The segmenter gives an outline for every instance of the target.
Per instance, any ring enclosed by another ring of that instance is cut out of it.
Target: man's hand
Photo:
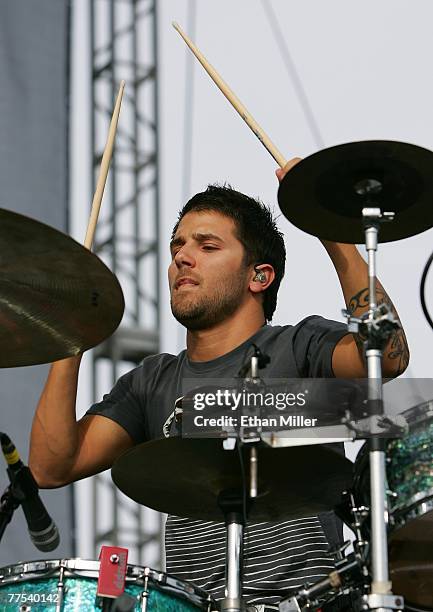
[[[281,182],[288,171],[301,161],[302,161],[302,158],[296,157],[288,161],[287,161],[286,165],[282,168],[278,168],[275,172],[276,175],[279,181],[280,182]]]

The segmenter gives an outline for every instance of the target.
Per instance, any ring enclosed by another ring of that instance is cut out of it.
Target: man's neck
[[[194,331],[188,330],[187,335],[187,354],[190,360],[200,362],[209,361],[217,358],[235,349],[252,336],[264,325],[265,321],[262,311],[260,314],[248,318],[236,316],[220,323],[209,329]]]

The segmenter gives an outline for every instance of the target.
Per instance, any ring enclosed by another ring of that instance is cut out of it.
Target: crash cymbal
[[[411,144],[389,141],[364,141],[335,146],[318,152],[302,160],[287,173],[279,188],[278,199],[282,212],[297,227],[322,239],[357,244],[365,242],[361,209],[368,206],[380,208],[382,212],[395,212],[394,221],[381,224],[378,239],[380,243],[406,238],[424,231],[433,226],[433,152]]]
[[[112,469],[112,478],[117,487],[136,502],[159,511],[196,519],[221,521],[223,517],[218,505],[218,495],[227,491],[242,493],[242,477],[238,450],[225,450],[220,439],[189,439],[174,437],[144,443],[129,450],[118,459]],[[254,501],[249,513],[249,519],[257,521],[273,521],[310,516],[322,511],[330,510],[340,499],[341,493],[352,480],[352,463],[334,450],[323,446],[274,449],[260,445],[258,452],[258,486],[259,496]],[[248,456],[245,451],[243,462],[248,472]]]
[[[10,211],[0,209],[0,347],[0,367],[16,367],[50,362],[78,354],[98,344],[115,330],[121,320],[124,308],[123,294],[117,279],[98,257],[66,235],[40,222]]]

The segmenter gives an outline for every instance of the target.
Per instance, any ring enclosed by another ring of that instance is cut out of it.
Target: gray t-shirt
[[[121,377],[109,394],[89,409],[88,414],[98,414],[113,419],[123,427],[137,444],[154,439],[163,437],[163,426],[174,408],[175,401],[191,389],[185,389],[185,380],[194,381],[200,386],[200,378],[212,379],[235,377],[244,363],[253,353],[253,343],[271,358],[262,375],[269,379],[332,377],[332,355],[335,345],[348,332],[345,325],[313,315],[292,326],[263,326],[252,337],[232,351],[216,359],[205,362],[191,362],[183,350],[179,355],[161,354],[145,358],[142,365]],[[292,588],[297,588],[306,582],[310,583],[328,574],[334,565],[327,551],[329,543],[336,546],[341,538],[339,526],[332,513],[324,513],[318,517],[268,524],[250,524],[244,555],[246,562],[244,570],[244,595],[250,604],[260,602],[274,604]],[[223,598],[224,574],[224,526],[220,524],[169,517],[166,532],[167,570],[185,580],[189,580],[208,591],[217,599]],[[261,557],[262,544],[266,550]]]
[[[141,365],[121,377],[117,382],[109,394],[105,395],[102,401],[95,404],[88,410],[88,414],[99,414],[112,419],[121,425],[130,435],[136,444],[163,437],[163,425],[173,410],[175,401],[185,393],[184,381],[196,379],[200,385],[200,377],[211,379],[235,377],[244,363],[253,353],[253,342],[272,359],[261,373],[268,379],[280,379],[304,377],[333,377],[332,366],[332,355],[335,344],[347,333],[347,328],[344,324],[327,320],[319,316],[310,316],[294,326],[263,326],[249,339],[229,353],[207,362],[191,362],[184,350],[177,356],[164,353],[145,358]]]

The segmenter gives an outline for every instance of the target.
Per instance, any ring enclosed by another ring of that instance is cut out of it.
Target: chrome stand
[[[236,437],[228,438],[223,441],[224,448],[232,451],[237,443],[239,446],[239,454],[245,447],[248,460],[248,471],[245,475],[245,491],[224,491],[220,493],[218,503],[224,515],[226,527],[226,579],[225,596],[221,603],[221,612],[243,612],[245,608],[242,598],[243,533],[249,509],[258,494],[258,444],[261,440],[260,428],[242,428]],[[242,379],[244,384],[256,387],[261,384],[259,369],[264,368],[271,359],[263,353],[254,344],[254,354],[242,367],[238,375]],[[244,464],[241,460],[241,470]]]
[[[224,492],[220,495],[218,503],[225,517],[226,531],[226,577],[225,596],[221,603],[221,612],[242,612],[245,608],[242,601],[242,570],[244,517],[243,510],[243,500],[229,492]]]
[[[368,412],[370,417],[383,415],[382,374],[382,352],[390,336],[399,325],[387,305],[377,305],[376,288],[376,255],[380,222],[392,221],[395,213],[382,213],[379,208],[367,207],[362,210],[365,233],[365,240],[368,257],[369,306],[367,313],[359,319],[348,316],[349,331],[360,332],[365,341],[368,375]],[[392,585],[389,579],[387,537],[387,511],[385,457],[385,439],[377,434],[381,433],[376,427],[372,418],[372,436],[370,440],[370,456],[371,526],[372,578],[371,591],[364,601],[368,608],[383,612],[402,608],[404,598],[392,595]]]

